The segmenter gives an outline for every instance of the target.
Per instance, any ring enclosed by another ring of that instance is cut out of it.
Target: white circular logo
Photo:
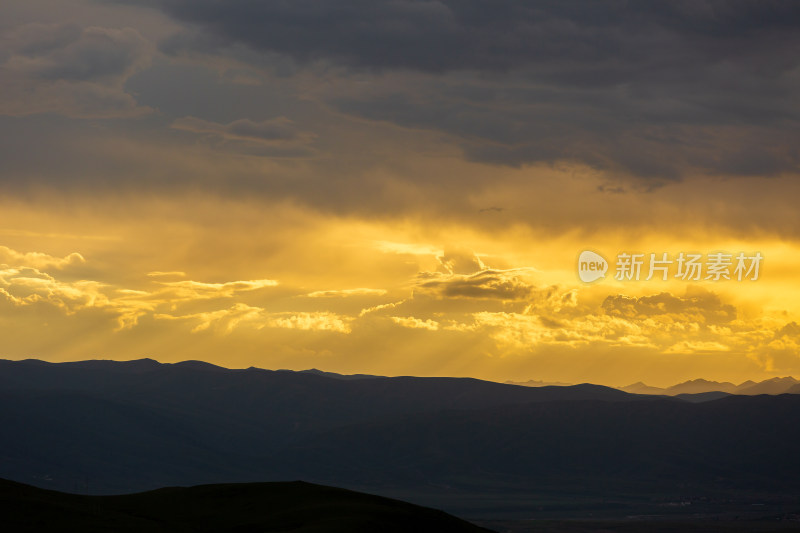
[[[592,251],[586,250],[580,253],[578,261],[578,275],[582,282],[590,283],[605,277],[608,270],[608,263],[604,257]]]

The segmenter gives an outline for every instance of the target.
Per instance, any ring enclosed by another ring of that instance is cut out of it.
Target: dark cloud
[[[246,0],[149,0],[134,3],[157,6],[178,19],[198,24],[220,37],[246,44],[254,48],[284,53],[301,62],[327,59],[358,67],[375,68],[404,68],[432,72],[465,69],[497,71],[533,66],[551,67],[550,75],[571,83],[602,85],[663,74],[666,66],[685,71],[686,63],[697,64],[726,58],[735,59],[751,51],[756,37],[763,38],[758,48],[770,48],[791,35],[800,16],[800,6],[790,2],[712,1],[640,2],[617,0],[549,1],[435,0],[307,0],[254,2]],[[777,57],[761,67],[766,70],[780,70],[784,65]],[[636,64],[650,69],[630,69]]]
[[[13,64],[32,75],[51,80],[88,81],[120,76],[146,61],[148,54],[148,44],[136,30],[129,28],[119,29],[95,27],[89,27],[82,30],[72,25],[48,25],[35,24],[22,28],[11,36],[12,50],[18,54],[18,60]]]
[[[228,141],[232,141],[233,149],[245,153],[267,157],[307,157],[314,154],[306,145],[313,140],[313,134],[301,131],[292,121],[283,117],[256,122],[248,119],[239,119],[226,124],[222,124],[193,117],[185,117],[172,122],[171,127],[175,129],[213,136]]]
[[[150,44],[133,28],[80,27],[70,24],[46,24],[32,23],[0,35],[0,67],[4,96],[0,105],[0,114],[21,115],[50,112],[77,117],[112,117],[137,116],[150,112],[148,108],[137,105],[134,97],[125,91],[124,85],[129,77],[149,64],[152,52]]]
[[[505,300],[523,301],[529,299],[537,291],[535,287],[521,277],[518,272],[488,269],[468,275],[446,275],[438,273],[421,273],[418,277],[415,294],[427,294],[434,295],[440,298],[459,298]]]
[[[211,133],[223,136],[261,141],[283,141],[296,140],[300,135],[290,119],[280,118],[258,122],[247,119],[240,119],[227,124],[220,124],[193,117],[184,117],[173,122],[172,128],[200,133]]]
[[[13,44],[12,48],[17,52],[29,57],[35,57],[50,53],[55,50],[62,49],[79,40],[82,32],[79,26],[72,24],[51,25],[36,23],[23,26],[11,34],[10,40]]]
[[[798,147],[798,92],[800,83],[790,75],[763,84],[760,88],[743,83],[753,75],[741,72],[739,84],[717,81],[709,73],[688,83],[679,79],[654,84],[642,93],[630,84],[610,87],[542,85],[519,74],[489,80],[434,78],[404,84],[398,74],[385,83],[355,86],[325,95],[327,103],[340,111],[374,121],[389,121],[408,128],[443,131],[455,137],[470,160],[515,166],[535,162],[578,161],[595,168],[642,177],[678,179],[690,171],[725,175],[773,175],[797,170],[800,163]],[[771,87],[775,94],[766,96]]]
[[[737,175],[772,175],[796,171],[800,165],[798,118],[800,43],[800,3],[776,1],[685,0],[659,3],[616,0],[547,1],[437,0],[309,0],[252,2],[243,0],[131,0],[135,3],[155,6],[198,29],[206,38],[173,39],[162,44],[162,51],[178,51],[194,46],[202,53],[236,44],[272,57],[283,56],[300,65],[334,65],[372,76],[372,83],[349,82],[345,73],[338,86],[319,97],[339,111],[376,121],[388,121],[407,127],[446,132],[455,138],[469,159],[514,166],[534,162],[575,161],[606,170],[637,176],[675,179],[694,173]]]

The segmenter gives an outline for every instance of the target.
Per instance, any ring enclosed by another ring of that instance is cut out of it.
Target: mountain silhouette
[[[714,392],[721,393],[747,395],[797,393],[800,388],[795,388],[800,382],[792,377],[768,379],[758,383],[748,380],[738,385],[728,382],[719,382],[702,379],[696,379],[677,384],[666,388],[654,387],[638,382],[619,389],[634,394],[642,394],[676,396],[688,394],[702,394]],[[716,399],[721,396],[717,395],[708,397]]]
[[[707,401],[717,400],[731,395],[730,393],[718,391],[710,391],[709,392],[687,393],[674,394],[674,398],[694,403],[706,402]]]
[[[665,390],[665,394],[669,395],[686,394],[695,394],[709,392],[723,392],[732,393],[737,389],[735,384],[727,382],[716,382],[703,379],[695,379],[669,387]]]
[[[381,376],[365,374],[341,374],[314,369],[307,369],[309,370],[298,371],[304,373],[309,373],[331,378],[347,380],[366,379],[384,377],[386,376]],[[288,370],[280,370],[287,372],[292,372],[294,371]]]
[[[208,485],[185,488],[173,487],[132,495],[105,497],[68,494],[36,488],[0,479],[0,507],[4,528],[15,532],[78,531],[85,533],[106,532],[240,532],[320,532],[429,532],[476,533],[489,531],[442,512],[398,501],[342,489],[298,482]]]
[[[539,498],[607,498],[610,490],[622,501],[701,495],[726,500],[753,492],[782,499],[800,495],[800,424],[800,395],[732,395],[704,393],[674,397],[630,394],[611,388],[587,384],[565,387],[525,387],[461,378],[386,378],[342,379],[310,372],[267,371],[256,369],[231,370],[202,363],[163,364],[144,360],[129,362],[44,363],[39,361],[0,361],[0,477],[51,489],[96,494],[130,493],[166,486],[298,479],[388,495],[462,514],[517,505],[527,510]]]
[[[662,395],[666,394],[666,389],[662,388],[655,387],[649,386],[642,382],[636,382],[636,383],[620,388],[620,390],[634,394]]]
[[[630,395],[615,389],[588,384],[571,387],[526,388],[464,378],[421,378],[407,377],[346,380],[305,372],[269,371],[256,369],[232,370],[197,362],[162,364],[149,360],[123,362],[99,361],[56,363],[0,360],[0,424],[7,437],[0,442],[0,476],[60,490],[75,490],[89,477],[91,490],[98,493],[130,492],[177,484],[295,479],[293,462],[276,462],[273,458],[327,431],[402,415],[565,400],[652,401],[651,397]]]
[[[783,378],[774,378],[747,386],[739,386],[736,391],[736,394],[752,395],[767,394],[775,395],[779,394],[790,393],[800,383],[792,377],[785,377]]]

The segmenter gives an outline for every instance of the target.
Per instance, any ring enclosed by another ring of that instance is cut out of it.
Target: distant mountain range
[[[675,396],[683,394],[699,394],[715,392],[740,395],[751,395],[768,394],[772,395],[783,394],[800,394],[800,382],[792,377],[778,377],[758,382],[746,381],[738,385],[728,382],[719,382],[702,379],[695,379],[666,388],[653,387],[639,382],[620,388],[620,390],[636,394],[663,395]]]
[[[166,486],[238,482],[302,480],[382,494],[471,516],[518,509],[527,516],[546,501],[562,498],[573,507],[583,497],[593,505],[695,496],[730,499],[736,494],[758,493],[797,501],[800,496],[800,395],[727,396],[714,400],[714,393],[663,396],[631,393],[596,385],[523,387],[465,378],[369,377],[347,379],[318,372],[267,371],[253,368],[232,370],[200,362],[165,364],[148,359],[127,362],[91,361],[53,364],[35,360],[0,362],[0,477],[55,490],[96,494],[128,493]]]
[[[728,394],[751,395],[768,394],[772,395],[783,394],[800,394],[800,381],[792,377],[778,377],[758,382],[748,380],[738,385],[728,382],[720,382],[698,379],[688,381],[665,388],[650,386],[640,382],[618,388],[620,390],[634,394],[678,396],[687,395],[700,395],[694,398],[684,398],[693,401],[716,399]],[[570,383],[550,382],[531,380],[525,382],[507,381],[505,383],[519,386],[538,387],[551,385],[556,386],[570,386]]]
[[[111,497],[85,496],[50,491],[0,479],[0,504],[4,529],[18,533],[49,531],[79,531],[83,533],[118,532],[157,533],[180,532],[268,532],[301,533],[307,532],[346,533],[361,532],[480,533],[489,531],[439,511],[385,498],[341,489],[298,482],[209,485],[186,488],[172,487],[144,493]]]

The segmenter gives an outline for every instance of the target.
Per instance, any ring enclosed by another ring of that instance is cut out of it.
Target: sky
[[[460,0],[3,0],[0,17],[0,358],[56,361],[107,359],[202,360],[233,368],[307,369],[388,375],[469,376],[483,379],[626,385],[640,380],[659,387],[697,378],[737,382],[800,374],[800,6],[788,1]],[[598,253],[608,268],[604,277],[587,283],[579,274],[581,252]],[[641,275],[623,269],[625,256],[641,255]],[[700,266],[699,276],[680,274],[690,254]]]

